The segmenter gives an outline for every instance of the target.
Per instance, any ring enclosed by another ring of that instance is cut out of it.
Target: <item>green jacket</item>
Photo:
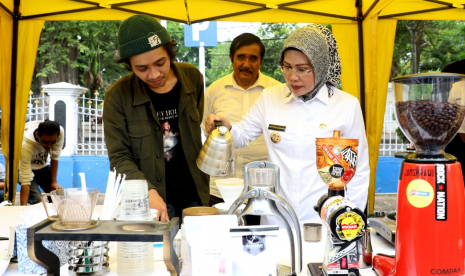
[[[116,168],[117,173],[126,174],[126,179],[147,179],[149,189],[156,189],[160,196],[166,201],[165,163],[164,159],[163,132],[150,98],[144,87],[146,84],[133,73],[121,78],[107,90],[105,94],[103,118],[105,139],[109,157],[111,169]],[[184,63],[172,63],[171,67],[181,84],[179,108],[179,125],[182,145],[190,172],[193,178],[200,198],[204,206],[208,206],[209,200],[209,176],[200,171],[196,165],[196,161],[202,146],[200,125],[203,117],[204,103],[204,85],[202,75],[195,66]]]

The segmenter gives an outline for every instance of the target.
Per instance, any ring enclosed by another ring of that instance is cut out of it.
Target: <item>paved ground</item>
[[[375,204],[374,211],[383,211],[389,213],[395,212],[396,208],[397,196],[397,194],[375,194]]]
[[[393,212],[396,210],[396,206],[397,194],[376,194],[375,197],[375,206],[374,210],[376,211]],[[97,203],[99,205],[103,204],[104,196],[104,194],[101,194]],[[17,193],[16,202],[15,200],[15,205],[20,205],[19,194],[20,193]]]

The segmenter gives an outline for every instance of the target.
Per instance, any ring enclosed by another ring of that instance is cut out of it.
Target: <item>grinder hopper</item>
[[[447,145],[456,134],[463,122],[465,114],[464,112],[465,100],[464,96],[465,86],[465,75],[442,73],[437,73],[435,74],[419,74],[400,77],[393,79],[393,87],[395,102],[395,115],[400,128],[404,134],[415,146],[417,156],[410,155],[411,161],[421,161],[417,159],[430,159],[430,161],[445,161],[453,157],[445,153],[444,150]]]

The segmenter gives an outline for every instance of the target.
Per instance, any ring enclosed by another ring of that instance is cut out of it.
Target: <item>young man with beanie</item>
[[[261,63],[265,54],[265,48],[260,38],[250,33],[243,33],[235,38],[232,42],[230,48],[230,58],[233,72],[213,82],[207,89],[205,97],[205,106],[203,122],[204,122],[208,114],[216,114],[220,116],[228,118],[231,122],[238,123],[266,88],[281,84],[280,82],[272,78],[262,74],[260,70]],[[235,176],[239,178],[243,178],[243,171],[246,164],[255,161],[259,161],[268,160],[268,154],[263,136],[262,134],[258,139],[254,141],[244,148],[236,149],[236,167]],[[215,183],[215,178],[211,176],[210,187],[210,206],[223,201]],[[251,219],[260,217],[247,218],[249,224]]]
[[[20,196],[20,201],[21,205],[34,204],[41,202],[41,192],[39,186],[45,193],[62,188],[57,182],[58,161],[64,142],[64,129],[55,121],[45,120],[47,121],[33,121],[26,123],[21,152],[20,165],[19,181],[21,185]]]
[[[115,168],[118,173],[125,174],[127,179],[146,179],[148,184],[150,209],[158,209],[157,218],[161,221],[168,221],[173,217],[181,217],[183,208],[205,205],[209,202],[209,177],[198,169],[196,160],[202,146],[200,125],[203,114],[203,104],[204,85],[202,75],[193,65],[174,62],[175,57],[174,44],[165,28],[154,18],[144,15],[135,15],[125,20],[119,28],[118,37],[119,62],[125,64],[132,73],[121,78],[106,92],[104,101],[105,111],[103,115],[105,137],[111,168]]]

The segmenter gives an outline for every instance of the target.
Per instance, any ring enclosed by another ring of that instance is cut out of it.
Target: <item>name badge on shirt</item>
[[[285,132],[286,128],[286,126],[275,125],[273,124],[269,124],[268,129],[271,130],[275,130]]]

